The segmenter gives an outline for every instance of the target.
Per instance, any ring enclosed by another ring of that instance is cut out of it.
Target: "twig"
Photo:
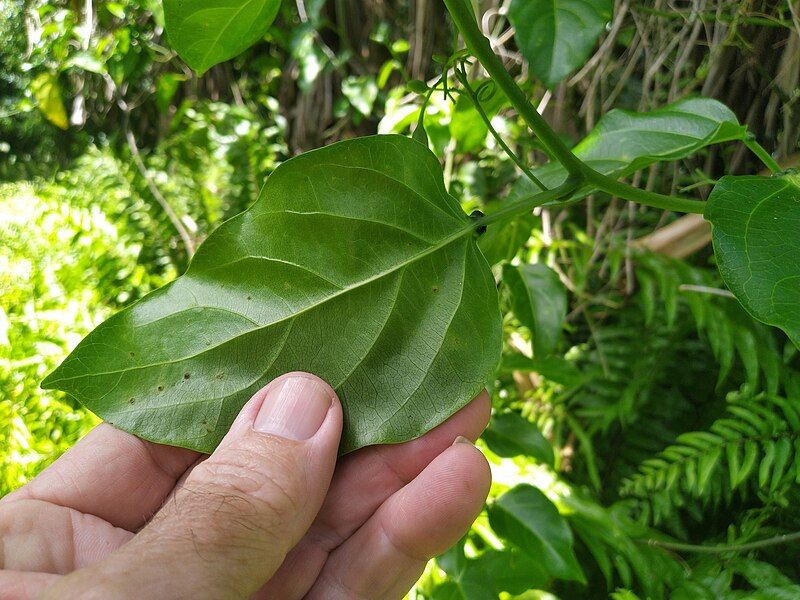
[[[788,534],[784,534],[753,542],[737,545],[723,545],[709,546],[679,543],[652,539],[647,540],[648,545],[680,552],[686,552],[712,554],[732,552],[743,552],[788,543],[800,541],[800,532]]]
[[[155,199],[161,207],[180,236],[189,257],[194,254],[195,248],[194,242],[191,236],[172,207],[158,189],[149,175],[142,159],[134,136],[130,128],[126,126],[125,133],[128,145],[138,170],[144,179],[149,190]]]

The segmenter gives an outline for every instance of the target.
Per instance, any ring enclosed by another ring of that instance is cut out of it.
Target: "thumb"
[[[208,459],[196,465],[161,510],[133,540],[98,566],[103,570],[100,580],[114,585],[104,590],[105,598],[135,592],[137,597],[244,598],[254,594],[280,566],[289,550],[298,543],[312,523],[324,500],[334,469],[342,425],[341,406],[333,390],[322,380],[306,373],[289,373],[271,382],[246,404],[218,448]],[[96,578],[92,590],[98,590]]]

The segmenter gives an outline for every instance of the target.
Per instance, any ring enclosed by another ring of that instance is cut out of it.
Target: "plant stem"
[[[576,190],[580,183],[579,179],[569,178],[564,183],[557,187],[552,189],[520,197],[506,207],[477,219],[473,224],[473,228],[483,227],[495,222],[509,219],[521,214],[529,212],[534,208],[554,201],[561,200],[569,196]]]
[[[572,176],[579,176],[583,175],[584,165],[567,147],[543,118],[528,101],[526,95],[519,87],[491,48],[489,42],[479,29],[471,5],[465,0],[444,0],[447,8],[457,28],[460,32],[469,50],[480,62],[498,86],[503,91],[510,101],[551,155],[563,165]]]
[[[620,198],[644,205],[664,210],[688,213],[703,214],[707,203],[701,201],[665,195],[641,189],[616,180],[587,167],[584,175],[587,182],[604,191]]]
[[[780,166],[766,150],[760,145],[756,139],[748,137],[744,142],[746,146],[773,174],[778,173],[782,170]]]
[[[641,204],[665,210],[702,214],[706,204],[701,201],[673,197],[642,190],[615,180],[592,169],[571,152],[549,125],[531,104],[526,95],[516,83],[492,49],[489,42],[479,29],[471,6],[467,0],[444,0],[449,13],[470,51],[480,62],[554,159],[560,163],[575,181],[587,181],[599,189],[615,196]]]
[[[800,541],[800,532],[790,533],[776,536],[762,540],[738,545],[724,545],[708,546],[678,543],[669,542],[653,539],[647,540],[648,545],[659,547],[680,552],[704,553],[711,554],[731,552],[740,552],[758,549],[780,544],[789,543]]]

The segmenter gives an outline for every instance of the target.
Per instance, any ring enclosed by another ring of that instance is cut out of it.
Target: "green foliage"
[[[554,458],[552,447],[539,430],[527,420],[513,412],[493,416],[483,435],[484,440],[493,453],[503,457],[528,456],[547,464],[553,466]]]
[[[655,163],[686,158],[709,146],[733,140],[744,140],[747,129],[740,125],[734,113],[722,104],[709,98],[696,98],[679,101],[659,109],[640,113],[618,109],[613,110],[604,115],[590,133],[573,147],[572,153],[598,172],[618,178],[628,176]],[[556,161],[533,170],[533,174],[548,187],[560,184],[567,176],[567,170]],[[533,188],[530,180],[520,179],[511,193],[519,196],[529,193]],[[585,197],[592,191],[590,187],[585,187],[575,197]]]
[[[555,507],[545,495],[535,487],[522,484],[501,495],[489,508],[489,517],[493,530],[531,557],[536,557],[546,572],[554,577],[585,582],[585,578],[573,552],[573,539],[572,532]]]
[[[160,285],[165,279],[149,274],[139,261],[143,241],[125,221],[120,221],[117,211],[124,208],[125,197],[105,195],[102,188],[85,187],[76,189],[74,180],[68,188],[57,186],[38,191],[27,185],[0,185],[0,389],[4,395],[0,407],[0,495],[7,493],[29,479],[82,436],[98,421],[95,417],[62,396],[40,391],[39,382],[44,374],[52,369],[79,340],[109,314],[112,307],[126,301],[126,289],[133,287],[141,291]]]
[[[167,1],[167,35],[159,2],[78,3],[11,0],[0,18],[0,175],[7,178],[45,177],[22,187],[3,187],[0,258],[0,397],[3,470],[1,494],[23,483],[96,421],[63,395],[37,390],[37,383],[96,323],[184,271],[191,252],[218,224],[252,205],[268,175],[286,158],[309,148],[375,132],[408,134],[432,149],[443,165],[448,207],[465,232],[454,243],[480,247],[502,289],[504,349],[501,364],[489,382],[495,413],[480,445],[491,462],[494,480],[488,506],[460,545],[429,565],[410,598],[674,598],[796,598],[800,574],[791,547],[769,540],[800,530],[795,440],[800,389],[798,350],[778,331],[758,324],[728,295],[706,248],[680,261],[642,252],[636,239],[673,221],[674,215],[625,204],[634,188],[643,203],[678,193],[704,198],[719,179],[708,206],[716,237],[741,246],[747,233],[747,253],[716,250],[723,277],[753,314],[792,332],[792,287],[778,311],[767,302],[776,283],[759,276],[733,283],[737,276],[768,263],[779,278],[794,274],[793,186],[768,197],[787,177],[740,177],[790,159],[797,145],[796,84],[786,77],[796,46],[796,19],[785,2],[753,7],[731,2],[688,10],[648,3],[617,3],[613,25],[607,2],[508,2],[509,14],[481,1],[482,25],[507,67],[526,57],[514,98],[494,71],[491,85],[465,51],[457,51],[437,3],[409,8],[408,3],[281,3],[273,26],[252,18],[218,47],[197,45],[195,57],[174,43],[173,1]],[[355,211],[399,188],[387,206],[417,210],[424,199],[389,181],[375,195],[363,193],[372,176],[330,178],[306,156],[287,164],[304,166],[284,200],[290,211],[308,198],[297,191],[309,175],[349,192]],[[452,373],[469,368],[469,381],[481,379],[490,366],[477,366],[494,339],[461,327],[452,345],[467,358],[452,358],[435,393],[442,418],[468,396]],[[636,187],[587,179],[573,197],[538,206],[531,174],[551,187],[566,179],[558,143],[604,175],[629,179]],[[364,301],[304,342],[315,351],[298,358],[298,366],[317,370],[316,349],[347,322],[351,345],[370,343],[380,302]],[[519,306],[521,300],[543,297],[553,274],[512,295],[506,279],[547,264],[559,273],[557,320]],[[420,335],[383,353],[396,359],[357,376],[394,392],[380,398],[397,398],[397,370],[420,356]],[[356,227],[309,227],[298,246],[355,243]],[[407,314],[440,316],[457,301],[423,292],[403,298]],[[221,49],[241,57],[197,77],[167,47],[186,54],[191,65]],[[370,265],[394,247],[384,234],[370,236]],[[412,232],[433,241],[435,220],[408,216]],[[383,169],[398,181],[415,178],[406,157]],[[332,250],[308,266],[328,276],[342,254]],[[520,100],[531,100],[559,135],[549,136]],[[477,209],[487,215],[488,231],[464,217]],[[269,193],[252,212],[270,210],[280,200]],[[148,394],[135,402],[157,402],[156,370]],[[749,229],[742,233],[742,211],[756,205]],[[744,124],[773,151],[758,150]],[[481,260],[487,296],[494,287]],[[574,30],[575,21],[588,15],[590,26]],[[571,202],[590,193],[591,202],[576,207]],[[412,157],[424,149],[402,142]],[[429,173],[440,167],[426,152]],[[466,288],[463,305],[478,299]]]
[[[723,280],[751,314],[760,321],[782,328],[796,345],[800,348],[800,307],[796,304],[800,293],[800,266],[795,255],[798,250],[797,233],[800,228],[800,175],[785,175],[777,178],[752,177],[725,177],[716,185],[709,199],[706,216],[713,225],[714,246]]]

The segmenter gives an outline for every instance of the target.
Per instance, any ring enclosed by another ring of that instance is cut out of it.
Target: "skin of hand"
[[[273,380],[244,406],[217,450],[210,456],[147,442],[102,423],[39,476],[0,502],[0,599],[210,598],[305,599],[400,599],[419,577],[427,560],[456,543],[480,512],[492,479],[486,459],[468,440],[476,439],[489,421],[490,401],[485,391],[439,427],[417,439],[403,444],[365,448],[336,461],[343,416],[337,395],[323,380],[305,373],[290,373]]]

